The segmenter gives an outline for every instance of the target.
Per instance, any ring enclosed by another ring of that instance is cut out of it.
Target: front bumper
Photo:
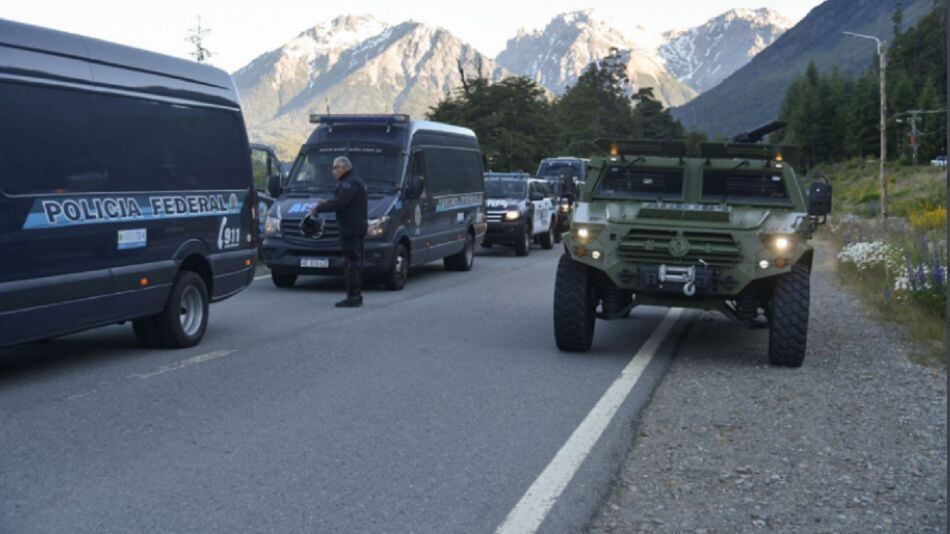
[[[488,244],[501,243],[512,243],[516,241],[520,238],[525,230],[525,222],[520,220],[511,222],[489,222],[485,236],[484,243]]]
[[[290,274],[337,275],[343,273],[344,261],[342,250],[338,239],[318,240],[312,245],[306,246],[288,242],[279,237],[265,238],[261,248],[261,255],[265,264],[274,272]],[[392,243],[384,241],[374,241],[366,240],[364,244],[364,273],[386,273],[390,268],[395,247]],[[301,267],[301,258],[315,258],[328,260],[328,268]]]

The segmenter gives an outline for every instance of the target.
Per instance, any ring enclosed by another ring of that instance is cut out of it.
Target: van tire
[[[133,331],[137,339],[142,346],[148,348],[158,348],[163,345],[161,336],[157,324],[157,315],[152,315],[132,320]]]
[[[467,233],[464,246],[462,251],[456,254],[444,258],[444,262],[446,270],[465,272],[471,270],[474,262],[474,237],[471,233]]]
[[[401,290],[405,287],[408,276],[410,258],[405,246],[401,243],[397,243],[393,253],[393,257],[389,268],[384,277],[384,284],[387,290]],[[399,262],[401,257],[402,263]]]
[[[802,262],[793,266],[789,272],[777,278],[771,303],[770,324],[768,355],[770,364],[778,366],[798,367],[802,365],[806,352],[809,315],[810,285],[810,266]]]
[[[530,226],[526,224],[522,229],[521,234],[517,236],[514,245],[515,252],[516,256],[527,256],[530,252],[530,247],[532,238]]]
[[[565,254],[559,260],[556,278],[554,301],[554,329],[556,345],[559,350],[570,352],[585,352],[590,349],[594,333],[596,307],[591,280],[587,267],[573,260],[569,255]]]
[[[275,271],[271,271],[271,275],[272,281],[274,285],[280,288],[290,288],[294,286],[297,278],[297,274],[284,273],[280,273]]]
[[[540,244],[543,250],[549,250],[553,248],[554,242],[554,231],[555,221],[552,217],[548,230],[540,236]]]
[[[173,285],[164,310],[157,315],[155,321],[163,345],[169,348],[187,348],[197,345],[203,337],[207,326],[209,306],[210,303],[206,285],[201,276],[192,271],[183,270],[179,272]]]

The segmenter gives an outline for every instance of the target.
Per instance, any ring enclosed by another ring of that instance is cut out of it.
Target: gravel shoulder
[[[945,532],[947,528],[947,372],[913,364],[899,331],[869,319],[856,299],[839,287],[826,254],[820,253],[813,271],[808,351],[801,369],[772,368],[766,364],[767,330],[741,330],[713,312],[697,315],[670,369],[648,407],[642,412],[632,447],[606,503],[590,523],[589,532],[731,532],[761,529],[782,532]]]

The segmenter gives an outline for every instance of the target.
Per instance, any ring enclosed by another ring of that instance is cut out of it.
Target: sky
[[[459,2],[442,0],[348,0],[344,2],[320,0],[165,0],[141,3],[127,0],[91,0],[68,2],[60,0],[10,0],[0,5],[0,18],[33,24],[98,38],[180,57],[189,57],[191,46],[186,40],[189,29],[194,27],[200,15],[203,26],[210,29],[204,44],[212,53],[209,63],[232,72],[264,53],[279,47],[306,29],[342,14],[361,15],[368,14],[390,24],[412,20],[443,27],[489,56],[496,56],[521,27],[530,30],[543,28],[549,20],[559,13],[592,8],[595,16],[631,34],[638,25],[655,33],[696,26],[732,8],[770,7],[796,23],[822,0],[814,0],[487,0]]]

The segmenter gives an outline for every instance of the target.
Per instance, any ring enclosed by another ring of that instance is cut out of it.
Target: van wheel
[[[474,260],[474,236],[468,232],[465,242],[463,250],[455,255],[449,256],[444,259],[445,269],[455,271],[468,271],[472,268]]]
[[[137,339],[142,346],[148,348],[157,348],[162,346],[162,339],[157,324],[157,315],[152,315],[141,318],[133,319],[132,324],[134,333]]]
[[[162,344],[170,348],[185,348],[197,345],[203,337],[207,325],[209,306],[209,299],[207,289],[203,280],[197,273],[190,271],[181,271],[177,275],[164,310],[156,316],[157,329],[162,340]]]
[[[577,352],[587,352],[592,344],[596,317],[595,312],[596,307],[591,280],[586,266],[575,261],[565,254],[560,257],[556,278],[554,301],[554,331],[557,348],[562,351]]]
[[[271,275],[272,281],[275,286],[282,288],[288,288],[293,287],[295,283],[297,278],[297,274],[279,273],[280,272],[271,271]]]
[[[548,229],[540,238],[540,242],[542,249],[549,250],[553,248],[554,242],[554,228],[555,222],[552,218]]]
[[[531,237],[531,228],[526,224],[522,229],[522,234],[516,237],[516,240],[514,246],[516,256],[526,256],[530,253]]]
[[[384,283],[386,288],[390,290],[399,290],[403,289],[407,281],[409,268],[409,256],[405,247],[402,243],[398,243],[395,248],[392,261],[388,271],[384,277]]]
[[[806,351],[809,314],[810,284],[810,267],[806,264],[795,264],[789,273],[780,276],[776,281],[771,306],[768,356],[770,364],[779,366],[798,367],[802,365]]]

